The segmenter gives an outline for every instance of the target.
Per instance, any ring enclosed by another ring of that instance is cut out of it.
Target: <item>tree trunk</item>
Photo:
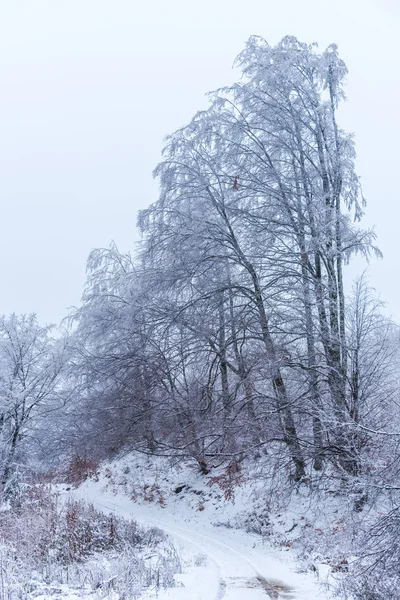
[[[231,286],[231,282],[229,270],[229,263],[227,266],[227,271],[229,290],[229,306],[231,331],[232,345],[238,367],[239,377],[244,389],[245,394],[246,406],[249,420],[252,426],[254,426],[256,422],[256,413],[254,403],[252,386],[249,377],[249,371],[246,366],[246,362],[239,348],[235,319],[234,310],[233,295]],[[256,442],[259,440],[259,436],[252,427],[252,435]]]
[[[218,310],[219,316],[219,347],[220,369],[222,396],[222,401],[225,417],[228,417],[231,411],[231,405],[229,389],[228,372],[226,345],[226,325],[225,321],[224,294],[222,290],[219,294]]]
[[[292,460],[295,466],[295,480],[299,482],[305,475],[305,463],[299,442],[291,408],[283,378],[279,366],[273,341],[269,329],[267,317],[257,276],[252,266],[249,262],[248,265],[253,280],[255,295],[255,299],[258,311],[263,340],[266,350],[269,363],[270,378],[275,394],[278,410],[283,418],[283,429],[284,437],[289,449]]]
[[[18,439],[20,430],[19,425],[16,425],[13,433],[9,450],[3,466],[3,470],[1,479],[1,483],[2,495],[7,494],[7,485],[9,482],[10,477],[12,473],[12,466],[15,455],[17,444]]]

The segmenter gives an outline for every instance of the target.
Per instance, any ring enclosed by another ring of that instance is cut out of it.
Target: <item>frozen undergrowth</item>
[[[175,574],[180,571],[180,558],[165,533],[156,528],[142,528],[137,523],[113,516],[107,516],[96,510],[93,506],[82,501],[71,500],[63,503],[57,495],[42,487],[36,487],[26,491],[9,509],[0,513],[0,600],[63,598],[83,598],[98,599],[105,598],[123,600],[139,598],[145,590],[173,586]]]

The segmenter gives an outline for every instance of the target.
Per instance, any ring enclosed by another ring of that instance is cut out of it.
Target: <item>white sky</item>
[[[341,114],[341,126],[357,135],[358,169],[368,203],[365,225],[375,225],[385,260],[370,264],[370,281],[388,304],[388,312],[400,320],[399,281],[400,237],[398,193],[400,121],[399,101],[400,83],[399,52],[400,9],[396,0],[204,0],[195,3],[183,0],[0,0],[0,196],[1,200],[0,249],[0,313],[36,311],[43,322],[58,321],[65,316],[69,306],[79,304],[84,281],[86,257],[93,247],[107,246],[113,238],[123,252],[132,248],[137,237],[135,229],[137,211],[156,199],[157,187],[150,174],[160,158],[163,137],[188,121],[198,109],[206,107],[205,92],[232,82],[236,77],[230,66],[250,35],[259,33],[274,45],[286,34],[296,35],[303,42],[317,41],[322,49],[334,41],[349,68],[348,102]]]

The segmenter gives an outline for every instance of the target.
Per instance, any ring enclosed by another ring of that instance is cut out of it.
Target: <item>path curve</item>
[[[137,504],[125,496],[112,494],[98,486],[92,485],[79,488],[70,493],[75,497],[83,499],[92,503],[102,511],[110,511],[122,517],[134,520],[146,526],[155,526],[163,530],[176,542],[185,548],[190,549],[207,558],[208,567],[202,571],[202,577],[208,577],[206,582],[200,578],[195,590],[191,589],[191,595],[181,595],[178,587],[175,591],[170,590],[159,596],[160,600],[184,598],[190,600],[282,600],[326,600],[327,597],[308,574],[298,574],[280,562],[273,554],[273,550],[253,550],[249,543],[253,539],[243,532],[236,532],[243,537],[235,539],[235,532],[210,527],[206,529],[202,524],[183,521],[169,510],[150,504]],[[247,546],[241,544],[241,538],[246,539]]]

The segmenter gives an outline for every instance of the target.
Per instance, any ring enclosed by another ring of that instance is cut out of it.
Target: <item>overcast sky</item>
[[[85,276],[86,257],[92,248],[107,246],[113,238],[123,252],[133,248],[138,236],[135,229],[137,211],[156,199],[158,190],[151,173],[159,160],[164,137],[186,123],[198,109],[206,107],[205,92],[235,81],[232,63],[251,34],[261,35],[274,45],[287,33],[307,42],[318,41],[321,50],[334,41],[349,68],[348,101],[341,113],[341,125],[356,135],[358,166],[368,204],[365,225],[375,225],[384,259],[370,265],[370,281],[388,304],[387,311],[400,320],[400,201],[398,195],[400,129],[399,102],[400,83],[399,50],[400,11],[397,0],[240,0],[146,0],[0,0],[0,183],[1,205],[0,266],[0,313],[37,312],[42,322],[58,322],[66,315],[68,307],[79,303]],[[364,269],[361,261],[351,273]]]

